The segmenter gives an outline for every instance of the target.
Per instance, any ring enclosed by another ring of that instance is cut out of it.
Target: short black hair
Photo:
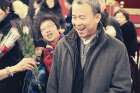
[[[72,4],[73,0],[65,0],[70,4]]]
[[[44,0],[36,0],[37,4],[42,4]]]
[[[46,14],[45,16],[40,19],[38,27],[40,29],[41,24],[47,20],[50,20],[54,22],[58,30],[60,27],[60,25],[59,20],[60,20],[55,14],[51,13],[50,14]],[[40,30],[39,29],[39,31],[40,31]]]
[[[9,7],[11,10],[12,4],[10,0],[0,0],[0,7],[3,11],[7,11],[5,10]]]

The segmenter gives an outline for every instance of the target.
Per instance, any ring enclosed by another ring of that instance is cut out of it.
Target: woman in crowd
[[[50,72],[52,63],[53,52],[56,46],[58,41],[62,38],[62,35],[59,31],[60,28],[59,19],[56,19],[58,18],[54,15],[46,15],[40,22],[39,28],[42,35],[42,37],[45,43],[45,48],[43,50],[43,61],[46,67],[48,72]]]
[[[125,45],[126,45],[128,52],[129,56],[131,57],[135,57],[135,54],[137,50],[137,41],[136,30],[134,24],[130,21],[128,13],[124,10],[120,9],[122,10],[118,10],[115,14],[115,17],[116,19],[119,23],[121,27],[123,37]]]
[[[58,1],[59,0],[44,0],[44,2],[42,6],[41,11],[42,11],[48,14],[50,13],[54,13],[58,15],[62,15],[60,5]]]

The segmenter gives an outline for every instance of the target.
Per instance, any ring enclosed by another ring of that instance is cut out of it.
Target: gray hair
[[[73,3],[82,4],[86,3],[90,5],[92,8],[93,14],[101,13],[101,10],[100,5],[98,1],[99,0],[74,0]]]

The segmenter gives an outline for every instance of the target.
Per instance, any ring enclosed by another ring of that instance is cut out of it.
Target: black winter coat
[[[24,76],[24,72],[15,74],[14,75],[13,77],[10,77],[0,81],[0,93],[21,93],[22,89],[23,82]],[[0,69],[2,69],[8,66],[12,66],[16,64],[21,60],[23,56],[22,57],[22,53],[19,46],[18,42],[16,42],[13,48],[8,51],[4,56],[0,58]],[[17,18],[16,17],[14,14],[10,13],[1,23],[0,21],[0,33],[4,35],[2,36],[6,36],[6,35],[9,31],[12,25],[11,26],[11,21],[15,19],[13,18]]]
[[[122,34],[124,41],[124,43],[127,49],[129,56],[135,56],[135,53],[137,50],[138,49],[137,42],[136,30],[133,23],[130,21],[127,22],[123,25],[121,26]]]

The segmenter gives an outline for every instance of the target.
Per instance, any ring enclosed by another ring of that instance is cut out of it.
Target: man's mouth
[[[76,29],[79,31],[83,31],[87,28],[85,27],[77,27]]]

